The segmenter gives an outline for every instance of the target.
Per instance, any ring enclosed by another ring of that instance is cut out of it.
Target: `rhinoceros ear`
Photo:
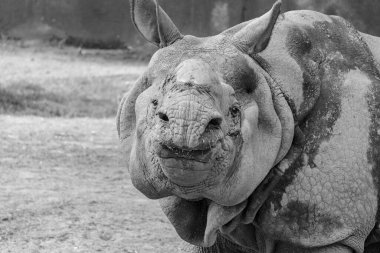
[[[120,103],[116,119],[117,123],[117,129],[120,141],[122,141],[128,138],[133,132],[135,128],[136,124],[135,104],[138,97],[141,93],[149,87],[148,81],[145,74],[138,79],[133,87],[130,91],[125,94]]]
[[[157,0],[130,0],[132,22],[133,21],[137,29],[147,40],[160,47],[165,47],[173,43],[177,40],[182,38],[183,36],[175,25],[166,13],[162,9],[157,2]]]
[[[238,32],[234,35],[233,41],[234,45],[242,51],[250,55],[263,51],[267,46],[269,42],[273,29],[278,17],[281,12],[281,0],[278,0],[273,6],[271,10],[262,16],[253,20]]]

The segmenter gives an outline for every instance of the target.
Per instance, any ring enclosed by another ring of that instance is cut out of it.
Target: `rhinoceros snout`
[[[219,116],[214,116],[214,117],[210,119],[206,126],[205,130],[219,129],[221,126],[223,120],[221,116],[217,115]],[[164,122],[169,122],[169,118],[167,114],[163,112],[158,112],[157,114],[158,118]]]
[[[221,129],[223,122],[222,116],[217,113],[207,112],[198,115],[194,118],[190,117],[186,117],[187,113],[181,113],[181,117],[173,117],[169,107],[168,112],[160,111],[157,114],[159,128],[155,149],[157,155],[163,172],[172,182],[182,186],[192,186],[198,184],[207,178],[214,164],[215,155],[221,147],[220,141],[224,136]]]
[[[198,107],[195,105],[189,105],[188,108],[181,109],[179,112],[169,109],[159,111],[156,115],[158,119],[159,131],[159,142],[170,149],[177,150],[188,150],[186,151],[197,150],[202,151],[207,150],[215,146],[218,141],[223,137],[222,124],[223,126],[223,118],[217,111],[212,111],[201,113],[202,109],[200,108],[196,108],[196,114],[183,112],[181,111],[186,111],[191,108]]]

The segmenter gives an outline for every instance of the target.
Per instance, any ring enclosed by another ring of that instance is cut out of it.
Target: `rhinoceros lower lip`
[[[172,159],[189,160],[202,163],[207,163],[211,160],[212,154],[212,148],[204,150],[184,150],[176,148],[170,148],[163,144],[157,154],[161,159]]]
[[[199,162],[193,159],[186,158],[186,159],[177,156],[174,158],[159,158],[159,162],[161,166],[162,171],[171,182],[177,185],[184,187],[193,187],[199,184],[205,180],[208,176],[212,167],[212,163]]]

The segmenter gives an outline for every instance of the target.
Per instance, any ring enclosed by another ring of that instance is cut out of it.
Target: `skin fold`
[[[181,34],[167,15],[153,0],[131,1],[133,21],[143,36],[161,48],[152,58],[147,70],[121,102],[117,119],[118,132],[123,145],[129,152],[131,142],[129,169],[134,186],[151,199],[160,199],[161,207],[181,238],[191,244],[184,247],[184,252],[260,252],[275,253],[288,252],[333,253],[364,252],[366,239],[378,220],[378,203],[380,152],[380,86],[378,38],[357,32],[350,24],[341,18],[308,11],[297,11],[280,14],[281,3],[277,2],[269,12],[260,17],[233,27],[214,37],[200,38]],[[295,157],[255,217],[248,212],[255,201],[250,197],[272,168],[283,160],[285,156]],[[295,128],[303,135],[302,145],[293,143]],[[373,245],[376,241],[367,239],[367,246]],[[297,156],[292,156],[293,150],[297,150]]]

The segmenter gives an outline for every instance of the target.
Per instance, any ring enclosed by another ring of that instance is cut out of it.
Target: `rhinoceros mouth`
[[[173,183],[179,186],[184,187],[193,187],[200,184],[202,182],[207,179],[209,175],[214,164],[212,161],[215,148],[211,148],[203,150],[191,150],[181,149],[170,147],[163,145],[159,145],[159,149],[155,151],[159,159],[159,163],[162,171],[169,180]]]
[[[164,159],[173,159],[186,160],[193,161],[201,163],[209,163],[212,158],[213,148],[211,147],[207,149],[201,150],[191,150],[181,149],[173,147],[169,147],[165,145],[161,145],[161,147],[158,151],[157,154],[159,158]]]

